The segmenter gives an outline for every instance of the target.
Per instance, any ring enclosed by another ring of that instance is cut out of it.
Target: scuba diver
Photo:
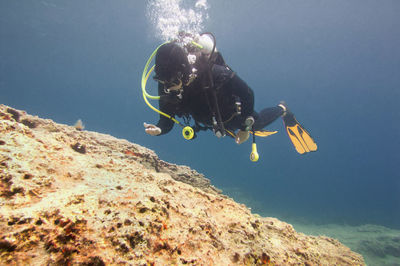
[[[195,126],[187,127],[192,130],[183,134],[185,138],[190,139],[196,137],[196,133],[202,130],[212,130],[217,137],[228,135],[234,138],[237,144],[241,144],[249,138],[249,133],[253,134],[253,144],[255,145],[255,136],[267,136],[275,133],[263,129],[281,116],[288,134],[297,151],[301,154],[317,150],[317,145],[306,130],[300,125],[285,103],[281,102],[277,106],[263,109],[259,112],[254,111],[254,94],[252,89],[229,67],[216,47],[215,37],[210,33],[204,33],[200,35],[194,35],[180,32],[178,39],[160,45],[155,52],[154,80],[158,82],[158,97],[152,97],[159,99],[159,111],[147,103],[144,78],[146,82],[151,70],[145,78],[146,66],[142,81],[143,95],[147,104],[161,114],[157,125],[144,123],[146,133],[153,136],[159,136],[170,132],[173,127],[174,123],[181,125],[174,117],[182,117],[187,126],[192,118]],[[186,138],[185,134],[191,136]]]

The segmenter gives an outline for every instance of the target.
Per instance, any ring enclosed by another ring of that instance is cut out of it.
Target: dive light
[[[259,158],[259,155],[257,151],[256,143],[254,141],[252,144],[252,151],[250,155],[250,160],[253,162],[257,162]]]
[[[253,162],[257,162],[259,158],[259,153],[258,155],[257,148],[255,138],[255,132],[253,128],[253,138],[252,147],[252,151],[250,155],[250,160]]]
[[[194,136],[194,131],[192,127],[188,126],[187,126],[183,128],[182,133],[183,137],[188,140],[191,140]]]

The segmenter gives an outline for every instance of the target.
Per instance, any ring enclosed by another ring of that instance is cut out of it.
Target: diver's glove
[[[235,140],[237,144],[240,144],[246,141],[249,137],[249,130],[251,130],[255,122],[255,119],[252,117],[254,116],[248,116],[245,120],[244,122],[245,130],[239,130],[235,137]]]
[[[235,138],[235,140],[237,144],[241,144],[246,141],[249,137],[249,131],[243,130],[239,130],[236,135]]]
[[[150,135],[155,136],[159,135],[160,133],[161,135],[161,129],[158,127],[152,124],[148,124],[144,122],[145,132]]]

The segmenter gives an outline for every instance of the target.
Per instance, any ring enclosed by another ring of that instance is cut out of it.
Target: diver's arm
[[[240,118],[241,124],[236,126],[239,127],[235,137],[235,141],[237,144],[241,144],[248,140],[249,136],[249,129],[251,129],[248,120],[254,123],[254,114],[255,116],[254,107],[254,94],[251,88],[241,79],[236,75],[228,82],[227,86],[229,86],[231,90],[232,95],[234,95],[240,98],[241,106],[241,111]],[[250,118],[253,120],[249,120]]]
[[[160,95],[159,106],[160,111],[169,115],[173,118],[175,116],[176,104],[170,101],[168,96],[165,92],[164,89],[164,85],[160,83],[158,83],[158,95]],[[160,135],[166,134],[166,133],[170,132],[174,125],[174,122],[170,119],[160,114],[160,117],[158,122],[157,125],[161,130],[161,134]]]
[[[158,122],[156,125],[144,123],[145,130],[147,134],[154,136],[162,135],[168,133],[173,128],[174,122],[170,119],[160,114],[160,117]],[[169,115],[174,116],[175,114],[174,112],[175,108],[174,104],[169,102],[166,97],[162,97],[166,95],[164,91],[164,85],[160,83],[158,83],[158,93],[161,97],[159,101],[159,110]]]
[[[253,115],[254,109],[254,94],[252,89],[236,74],[230,80],[225,86],[227,86],[231,88],[231,93],[239,97],[241,102],[241,115],[244,119],[248,117],[249,116]]]
[[[174,122],[170,119],[169,119],[164,116],[160,115],[160,118],[156,126],[157,127],[161,130],[160,134],[157,135],[162,135],[167,133],[170,132],[174,125]]]

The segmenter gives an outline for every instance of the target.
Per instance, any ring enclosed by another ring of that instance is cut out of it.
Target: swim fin
[[[298,153],[302,154],[315,151],[317,150],[317,145],[313,139],[307,131],[295,118],[293,113],[287,110],[283,117],[284,124],[289,137]]]
[[[277,133],[279,131],[273,131],[261,130],[257,130],[259,131],[255,131],[255,136],[262,137],[266,137]],[[225,129],[225,130],[228,134],[234,138],[236,138],[236,134],[229,130]],[[253,134],[253,131],[250,130],[249,133]]]
[[[266,137],[277,133],[279,131],[273,131],[261,130],[257,130],[259,131],[255,131],[255,136],[262,137]],[[254,133],[252,131],[248,131],[252,134]]]

